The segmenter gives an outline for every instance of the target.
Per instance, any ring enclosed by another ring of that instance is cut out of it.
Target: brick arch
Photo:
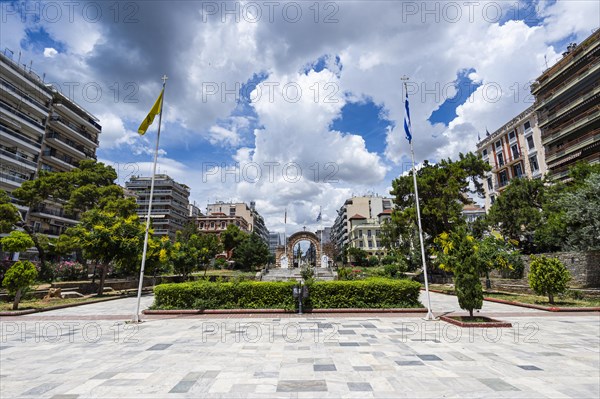
[[[293,234],[288,238],[287,251],[288,254],[292,254],[293,258],[293,251],[294,247],[298,242],[303,241],[307,241],[311,242],[314,246],[316,250],[316,267],[321,267],[321,256],[320,241],[317,235],[311,232],[304,231],[300,231]]]

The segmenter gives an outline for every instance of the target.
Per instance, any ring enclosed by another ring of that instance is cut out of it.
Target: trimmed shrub
[[[376,256],[372,256],[368,258],[368,266],[373,267],[378,266],[380,262],[378,257]]]
[[[87,276],[84,274],[85,268],[81,263],[74,261],[60,261],[62,262],[55,263],[51,265],[52,270],[54,278],[58,278],[64,281],[71,281],[78,280]]]
[[[153,308],[160,309],[226,309],[239,308],[248,309],[271,308],[296,309],[297,301],[291,295],[296,282],[251,282],[229,283],[212,283],[204,281],[176,284],[165,284],[154,287],[155,299]],[[373,279],[353,281],[319,281],[309,284],[309,298],[303,304],[306,309],[317,308],[388,308],[421,306],[419,299],[420,284],[414,281],[373,278]]]
[[[370,279],[350,281],[317,281],[309,287],[309,304],[313,309],[326,308],[396,308],[421,306],[419,301],[420,283],[407,280],[392,280],[381,278],[370,278]]]

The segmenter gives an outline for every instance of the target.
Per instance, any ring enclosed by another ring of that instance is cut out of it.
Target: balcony
[[[35,152],[39,151],[41,148],[42,137],[41,135],[37,141],[30,138],[21,133],[4,126],[0,124],[0,132],[2,132],[5,139],[12,142],[17,145],[25,147]]]
[[[20,187],[23,182],[29,180],[24,178],[1,172],[0,173],[0,182],[6,184],[12,188],[16,188]]]
[[[589,145],[600,141],[600,134],[597,134],[593,136],[585,136],[575,140],[569,142],[568,148],[563,148],[552,151],[546,152],[546,162],[549,163],[556,160],[561,157],[565,155],[569,154],[575,151],[580,150]]]
[[[67,106],[63,104],[59,101],[54,103],[55,108],[60,111],[63,112],[72,118],[77,120],[84,125],[89,127],[95,130],[99,133],[101,132],[101,126],[87,115],[85,117],[74,111]],[[79,108],[78,106],[75,107]],[[85,112],[84,110],[81,111]]]
[[[538,125],[541,130],[551,123],[556,121],[573,112],[577,112],[577,110],[585,105],[589,102],[596,101],[599,94],[600,96],[600,85],[588,92],[580,96],[577,96],[568,101],[563,102],[550,112],[546,111],[541,113],[538,119]]]
[[[548,107],[552,103],[555,101],[562,95],[574,87],[592,74],[600,71],[600,62],[595,65],[591,65],[583,71],[579,73],[579,75],[571,79],[565,81],[552,90],[544,100],[535,105],[536,110],[540,110],[544,107]]]
[[[94,148],[97,148],[99,144],[98,139],[83,129],[71,122],[66,121],[61,117],[57,115],[53,115],[50,119],[50,121],[53,125],[57,126],[66,132],[74,134],[75,137],[84,141],[85,143]]]
[[[0,88],[11,93],[19,98],[19,100],[24,102],[43,115],[47,115],[49,111],[47,106],[33,98],[27,93],[19,89],[4,79],[0,77]]]
[[[43,206],[36,207],[31,210],[31,214],[46,218],[57,219],[72,224],[77,222],[77,214],[71,214],[66,212],[62,209],[54,209],[48,208],[42,205]]]
[[[62,151],[68,152],[79,158],[89,158],[96,159],[96,156],[85,148],[83,145],[77,144],[65,138],[56,132],[54,130],[50,129],[47,135],[47,142],[56,146],[60,147]]]
[[[542,142],[544,146],[560,138],[568,135],[574,131],[583,127],[586,125],[594,122],[600,118],[600,105],[591,109],[587,112],[572,119],[549,131],[544,133],[542,136]]]
[[[30,159],[14,152],[11,152],[7,150],[0,148],[0,158],[19,166],[27,168],[28,170],[35,171],[37,168],[37,157]]]
[[[39,121],[30,117],[22,112],[17,110],[11,106],[4,102],[0,101],[0,110],[8,116],[11,117],[17,117],[19,121],[23,122],[27,126],[31,128],[35,131],[41,135],[44,132],[45,128],[43,124],[43,121]]]
[[[59,165],[69,171],[78,166],[77,163],[68,157],[56,155],[56,152],[46,152],[42,154],[43,159],[54,162],[55,164]]]

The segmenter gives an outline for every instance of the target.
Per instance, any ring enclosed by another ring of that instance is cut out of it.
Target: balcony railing
[[[17,88],[4,79],[0,78],[0,85],[10,91],[20,96],[30,103],[42,109],[43,110],[47,110],[47,106],[40,102],[34,99],[27,93]]]
[[[24,142],[37,148],[41,148],[42,136],[40,136],[38,141],[33,140],[18,132],[8,128],[2,125],[0,125],[0,131],[7,134],[8,135],[16,138]]]
[[[79,135],[83,136],[84,137],[90,141],[96,144],[99,144],[98,139],[76,125],[70,122],[66,121],[58,115],[55,115],[51,117],[51,121],[56,122],[57,122],[70,129]]]
[[[41,129],[43,131],[45,128],[42,121],[42,123],[17,110],[5,103],[1,101],[0,102],[0,108],[1,108],[21,118],[31,124],[37,128]]]
[[[85,146],[78,144],[73,143],[75,142],[70,142],[61,135],[52,129],[49,129],[49,134],[48,132],[47,138],[54,139],[71,148],[82,154],[86,157],[96,159],[96,156],[91,152],[85,148]]]
[[[0,154],[1,154],[12,159],[13,159],[30,166],[37,167],[37,157],[34,157],[33,160],[29,160],[28,158],[24,157],[12,152],[0,148]]]
[[[33,213],[37,213],[49,215],[56,216],[63,218],[75,220],[77,219],[77,215],[73,213],[70,213],[66,212],[62,209],[55,209],[47,208],[43,206],[39,206],[41,207],[34,207],[31,212]]]
[[[28,180],[28,179],[0,172],[0,181],[11,181],[20,184]]]

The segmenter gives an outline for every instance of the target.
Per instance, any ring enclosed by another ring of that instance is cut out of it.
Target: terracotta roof
[[[463,206],[463,211],[483,211],[484,209],[478,205],[476,204],[468,204]]]
[[[357,214],[356,214],[349,219],[349,220],[360,219],[367,219],[367,218],[361,215]]]
[[[383,210],[380,214],[379,212],[378,216],[383,215],[392,214],[392,210],[390,209],[385,209],[387,210]]]

